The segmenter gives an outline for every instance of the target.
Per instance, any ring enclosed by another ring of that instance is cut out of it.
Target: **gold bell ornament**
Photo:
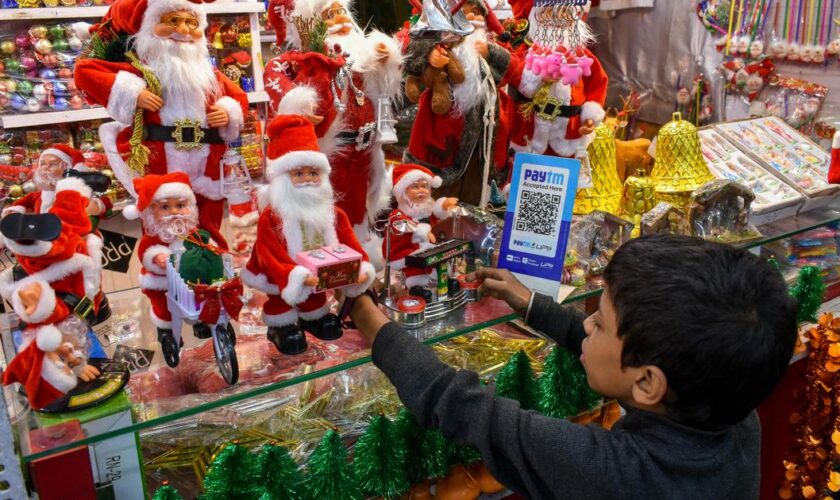
[[[681,113],[677,112],[673,116],[673,120],[662,127],[658,135],[656,149],[656,162],[651,173],[655,186],[657,202],[667,202],[679,208],[687,208],[690,202],[693,191],[714,179],[703,157],[697,128],[691,123],[682,119]]]
[[[634,223],[634,228],[630,236],[634,238],[640,235],[640,228],[643,215],[653,209],[656,204],[654,183],[651,177],[646,176],[645,170],[638,169],[635,176],[628,177],[624,185],[624,192],[621,204],[621,216]]]
[[[614,132],[612,128],[603,122],[594,130],[595,138],[587,149],[591,173],[592,187],[578,190],[573,211],[574,215],[586,215],[596,210],[600,210],[617,215],[620,213],[620,205],[622,193],[622,186],[616,169],[616,148]]]

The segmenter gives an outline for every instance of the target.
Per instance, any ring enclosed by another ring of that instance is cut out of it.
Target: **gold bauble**
[[[613,129],[603,123],[594,130],[595,138],[587,149],[593,187],[578,190],[573,211],[575,215],[586,215],[595,210],[599,210],[618,215],[620,211],[620,204],[622,193],[622,186],[616,168],[616,147]]]
[[[18,184],[14,184],[9,187],[8,193],[11,198],[16,199],[22,197],[24,193],[22,186]]]
[[[110,169],[104,169],[100,172],[111,180],[115,180],[115,176],[114,172]]]
[[[670,203],[675,206],[683,208],[688,206],[693,191],[714,179],[703,157],[697,128],[688,121],[682,120],[681,113],[675,113],[672,121],[662,127],[658,135],[656,150],[656,162],[651,173],[655,186],[657,201]]]

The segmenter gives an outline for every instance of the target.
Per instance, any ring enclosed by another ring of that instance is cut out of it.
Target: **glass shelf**
[[[77,446],[95,443],[124,434],[160,427],[229,406],[371,363],[369,350],[357,331],[347,331],[342,339],[334,343],[323,343],[309,336],[310,348],[304,355],[291,357],[280,355],[265,337],[265,327],[250,326],[245,316],[259,313],[259,301],[254,297],[245,307],[236,347],[240,369],[240,382],[230,388],[223,382],[214,363],[211,343],[194,339],[189,327],[185,325],[183,335],[185,343],[180,366],[173,370],[164,365],[148,310],[148,302],[137,288],[108,294],[114,313],[109,329],[97,333],[107,354],[121,353],[140,361],[127,390],[134,417],[133,425],[85,436],[82,440],[43,451],[31,451],[25,437],[32,430],[40,428],[43,420],[34,412],[22,409],[17,395],[6,387],[6,397],[14,414],[13,419],[21,444],[21,451],[25,461],[36,460]],[[488,328],[500,326],[518,319],[506,305],[493,299],[486,299],[468,306],[448,317],[409,333],[429,344],[436,344]],[[761,238],[742,245],[749,248],[759,247],[816,228],[840,221],[840,200],[835,200],[830,205],[796,216],[760,226]],[[579,290],[564,300],[564,304],[574,304],[599,295],[602,289]]]

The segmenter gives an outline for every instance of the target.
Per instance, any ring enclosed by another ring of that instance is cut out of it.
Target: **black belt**
[[[91,324],[95,321],[94,304],[88,297],[80,297],[68,292],[57,292],[56,297],[61,300],[72,310],[75,315]]]
[[[556,108],[554,103],[549,102],[538,108],[540,109],[538,110],[547,115],[553,115],[565,118],[570,118],[581,114],[582,106],[571,106],[561,105]],[[559,112],[555,114],[555,109],[559,109]]]
[[[143,140],[151,141],[164,142],[214,144],[225,144],[217,128],[206,128],[187,126],[176,127],[150,124],[144,126]],[[176,133],[180,133],[181,139],[177,140]],[[203,134],[197,134],[196,131],[200,131]],[[200,136],[197,141],[195,136]]]

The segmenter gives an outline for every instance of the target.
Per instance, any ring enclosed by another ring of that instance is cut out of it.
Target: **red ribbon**
[[[199,321],[209,324],[217,324],[223,306],[225,311],[231,319],[237,320],[243,305],[243,286],[239,276],[219,285],[196,285],[193,290],[196,299],[199,304],[203,304],[199,317]]]

